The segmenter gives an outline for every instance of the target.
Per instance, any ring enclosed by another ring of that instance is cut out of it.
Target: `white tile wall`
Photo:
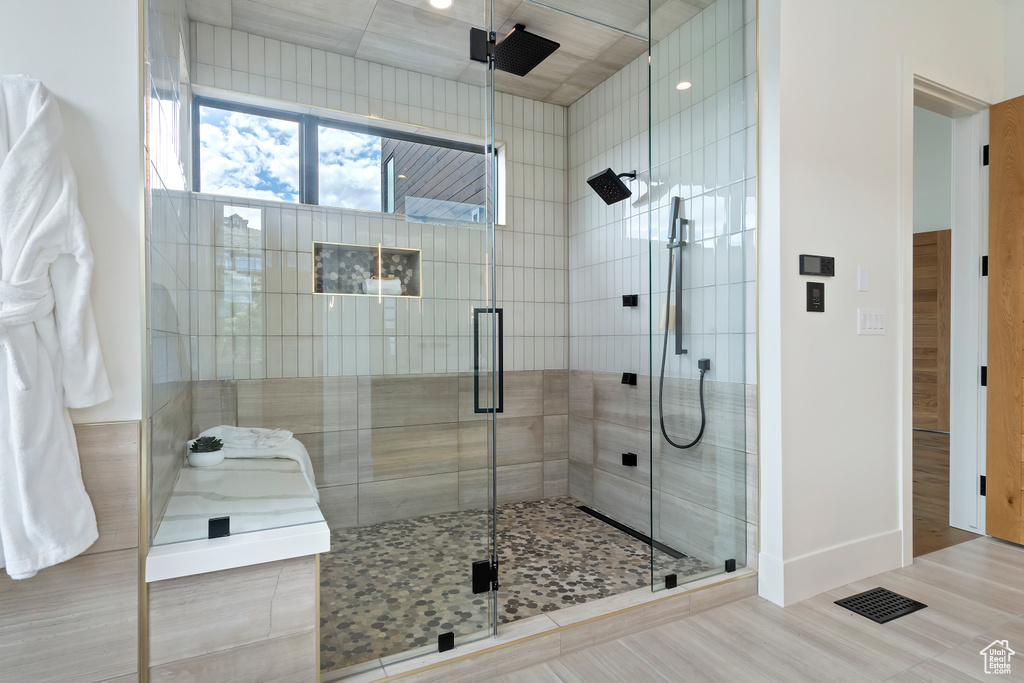
[[[660,325],[669,271],[668,238],[671,197],[684,198],[684,216],[694,222],[682,252],[684,357],[669,352],[666,373],[669,377],[697,378],[696,359],[710,357],[709,435],[721,437],[724,429],[730,443],[744,443],[745,428],[736,415],[726,422],[730,409],[757,418],[753,392],[736,391],[738,383],[755,384],[755,164],[756,160],[755,9],[752,0],[718,0],[653,47],[649,69],[646,55],[639,58],[569,107],[569,161],[568,165],[570,369],[585,371],[658,375],[663,341]],[[756,540],[756,524],[748,524],[746,505],[722,506],[722,502],[756,495],[757,451],[723,446],[708,437],[695,453],[716,449],[715,463],[747,464],[745,475],[712,477],[712,485],[698,495],[668,495],[655,477],[654,537],[717,561],[732,557],[754,563],[756,556],[745,551],[747,535]],[[639,170],[638,181],[626,181],[634,193],[630,199],[608,207],[586,184],[586,178],[609,167],[617,173]],[[598,509],[637,486],[625,478],[602,472],[601,490],[593,490]],[[570,471],[570,490],[587,490],[589,473],[584,465]],[[621,294],[641,294],[639,308],[622,308]],[[664,472],[663,454],[672,450],[657,448],[651,466]],[[736,407],[720,403],[725,395],[739,396]],[[655,410],[653,419],[656,444],[661,445]],[[675,89],[682,80],[693,84],[688,90]],[[745,477],[756,484],[744,491]],[[637,510],[638,520],[649,513]]]
[[[386,215],[274,203],[241,203],[266,210],[267,287],[265,315],[277,310],[279,295],[311,296],[305,275],[293,284],[293,272],[300,254],[309,255],[309,221],[329,227],[327,241],[400,246],[424,246],[424,298],[355,304],[342,296],[330,311],[313,308],[314,326],[325,315],[321,328],[330,329],[330,316],[358,315],[334,338],[320,343],[288,328],[281,337],[297,336],[298,342],[275,339],[277,319],[265,321],[272,331],[250,339],[247,347],[216,341],[216,321],[200,317],[195,349],[200,379],[225,378],[246,370],[255,377],[472,371],[470,304],[480,289],[487,245],[482,230],[409,224]],[[565,369],[568,361],[566,206],[567,125],[566,108],[500,93],[495,98],[495,137],[506,149],[507,221],[495,234],[496,295],[505,312],[505,368],[511,370]],[[478,87],[238,32],[193,22],[193,65],[197,83],[465,134],[484,135],[485,89]],[[209,197],[199,203],[196,239],[210,239],[221,216]],[[215,311],[212,289],[196,293],[203,312]],[[245,350],[249,361],[226,359]],[[383,324],[394,318],[395,330]]]
[[[671,196],[683,197],[685,216],[693,221],[690,243],[681,253],[684,271],[683,316],[685,356],[669,355],[668,376],[697,377],[696,360],[704,356],[713,359],[709,380],[754,383],[754,171],[756,135],[754,52],[749,42],[756,32],[744,0],[718,0],[653,47],[650,73],[651,97],[648,111],[647,58],[642,56],[569,108],[569,206],[570,352],[572,369],[621,372],[625,358],[642,372],[660,363],[661,334],[648,346],[649,319],[657,333],[664,305],[669,259],[666,247]],[[585,184],[587,176],[609,167],[618,173],[639,169],[639,181],[627,182],[634,193],[632,199],[607,207]],[[621,308],[621,294],[641,293],[639,309]],[[691,89],[680,91],[675,87],[681,80],[693,83]],[[651,125],[651,144],[648,149],[648,112]],[[648,196],[652,203],[648,225]]]

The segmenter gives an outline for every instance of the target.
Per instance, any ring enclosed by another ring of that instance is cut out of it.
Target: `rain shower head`
[[[495,68],[521,76],[525,76],[533,69],[559,48],[560,44],[525,30],[525,26],[521,24],[516,24],[513,30],[495,47]]]
[[[588,178],[587,182],[608,206],[631,197],[632,191],[622,182],[621,177],[636,178],[636,171],[616,175],[611,167]]]

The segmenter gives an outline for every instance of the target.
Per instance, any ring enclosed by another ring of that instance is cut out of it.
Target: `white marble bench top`
[[[325,520],[296,462],[284,459],[228,459],[219,465],[209,468],[183,466],[147,559],[147,582],[329,551],[330,535]],[[208,519],[229,516],[231,537],[208,539]]]

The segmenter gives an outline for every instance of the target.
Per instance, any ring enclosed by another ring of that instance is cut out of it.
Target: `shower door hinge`
[[[980,377],[981,386],[987,387],[987,366],[981,366],[981,379]]]
[[[982,166],[989,166],[989,145],[983,145],[982,156]]]
[[[982,277],[988,276],[988,256],[982,256]]]
[[[496,35],[493,31],[489,32],[478,28],[471,28],[470,43],[470,56],[471,60],[485,63],[493,63],[494,56],[496,48]]]
[[[485,593],[498,590],[499,586],[498,579],[498,565],[497,561],[483,560],[472,563],[472,590],[473,594]]]
[[[986,496],[986,476],[981,474],[980,479],[979,491],[981,496]]]

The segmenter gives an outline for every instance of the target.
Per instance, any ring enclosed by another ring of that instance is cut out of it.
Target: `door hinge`
[[[496,44],[496,33],[473,27],[470,31],[470,60],[486,63],[491,63],[495,54]]]
[[[498,565],[497,561],[483,560],[472,563],[472,592],[476,594],[499,590],[498,578]]]
[[[989,145],[983,145],[982,156],[982,162],[983,166],[989,166]]]
[[[979,488],[981,496],[986,496],[986,476],[981,474],[980,479],[980,486]]]
[[[981,366],[981,386],[987,387],[987,366]]]
[[[988,276],[988,256],[982,256],[982,277]]]

